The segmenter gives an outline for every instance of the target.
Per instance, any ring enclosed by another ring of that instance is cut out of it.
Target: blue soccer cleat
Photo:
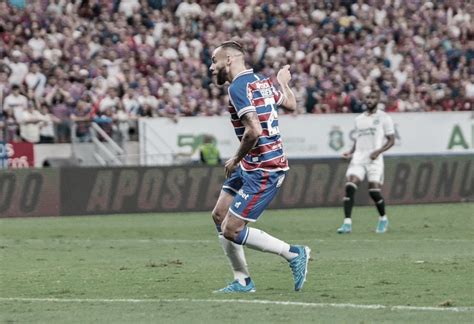
[[[346,234],[351,233],[352,229],[352,225],[347,223],[343,223],[341,227],[337,229],[337,233],[342,234]]]
[[[387,231],[389,223],[388,219],[382,220],[379,219],[376,229],[376,233],[385,233]]]
[[[305,246],[291,246],[298,250],[298,255],[289,262],[289,265],[292,271],[295,285],[295,291],[301,290],[306,280],[308,269],[308,264],[310,257],[310,253],[311,251],[309,247]]]
[[[252,293],[257,291],[253,282],[250,278],[248,278],[248,282],[246,286],[240,284],[238,280],[236,280],[232,282],[227,286],[221,289],[214,291],[214,293]]]

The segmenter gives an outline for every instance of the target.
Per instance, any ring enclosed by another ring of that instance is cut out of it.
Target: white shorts
[[[357,163],[351,163],[348,168],[346,174],[346,178],[352,175],[355,176],[363,182],[366,176],[367,176],[368,181],[383,184],[384,180],[384,166],[383,162],[377,161],[379,162],[365,163],[361,164]]]

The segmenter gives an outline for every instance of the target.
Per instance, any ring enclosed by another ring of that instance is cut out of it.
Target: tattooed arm
[[[255,145],[258,139],[262,132],[262,128],[257,114],[255,111],[252,111],[247,113],[241,117],[242,124],[246,127],[238,149],[235,155],[225,163],[225,174],[227,179],[237,167],[239,163],[245,156]]]
[[[277,80],[281,87],[284,98],[281,104],[282,107],[289,111],[295,111],[297,107],[297,104],[295,96],[289,85],[291,79],[290,66],[286,65],[277,73]]]

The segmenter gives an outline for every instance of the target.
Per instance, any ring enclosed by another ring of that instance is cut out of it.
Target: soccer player
[[[225,171],[226,179],[215,207],[212,213],[223,249],[229,260],[234,273],[234,281],[216,292],[255,292],[255,286],[250,277],[243,249],[243,245],[256,250],[280,255],[288,261],[293,274],[294,288],[297,292],[302,288],[306,278],[310,250],[307,246],[291,245],[253,227],[246,226],[250,222],[255,222],[274,198],[283,182],[288,168],[288,162],[284,154],[278,124],[277,106],[281,106],[289,110],[295,110],[296,104],[295,97],[288,84],[291,78],[288,65],[282,68],[277,75],[278,82],[282,88],[282,92],[276,90],[270,79],[256,74],[245,66],[245,52],[240,44],[232,41],[222,43],[214,50],[210,69],[218,85],[230,83],[228,91],[230,101],[229,110],[233,127],[240,142],[236,154],[225,163]]]
[[[347,159],[352,158],[346,174],[347,180],[345,187],[344,208],[345,219],[343,225],[336,231],[340,234],[352,232],[352,224],[351,215],[354,202],[354,196],[359,185],[367,175],[370,196],[373,200],[377,208],[379,214],[379,218],[375,233],[386,233],[389,222],[385,210],[385,203],[381,191],[384,179],[384,170],[383,153],[394,145],[394,126],[391,117],[384,112],[377,109],[380,96],[380,90],[372,86],[370,90],[365,97],[365,104],[368,110],[356,117],[355,124],[356,131],[354,144],[351,150],[343,154],[343,157]]]

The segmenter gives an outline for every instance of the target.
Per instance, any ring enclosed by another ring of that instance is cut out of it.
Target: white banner
[[[181,160],[199,160],[199,147],[202,142],[203,135],[210,134],[216,139],[218,148],[223,159],[230,157],[235,153],[238,146],[238,142],[228,116],[220,117],[191,117],[181,118],[176,122],[166,118],[140,119],[140,143],[141,163],[146,165],[171,164]],[[396,145],[388,151],[385,155],[410,155],[431,154],[474,153],[474,112],[432,112],[430,113],[394,113],[390,114],[394,122],[396,131]],[[330,115],[302,115],[296,116],[280,115],[279,120],[280,129],[285,151],[289,158],[319,158],[336,157],[352,147],[354,126],[355,114],[332,114]]]

